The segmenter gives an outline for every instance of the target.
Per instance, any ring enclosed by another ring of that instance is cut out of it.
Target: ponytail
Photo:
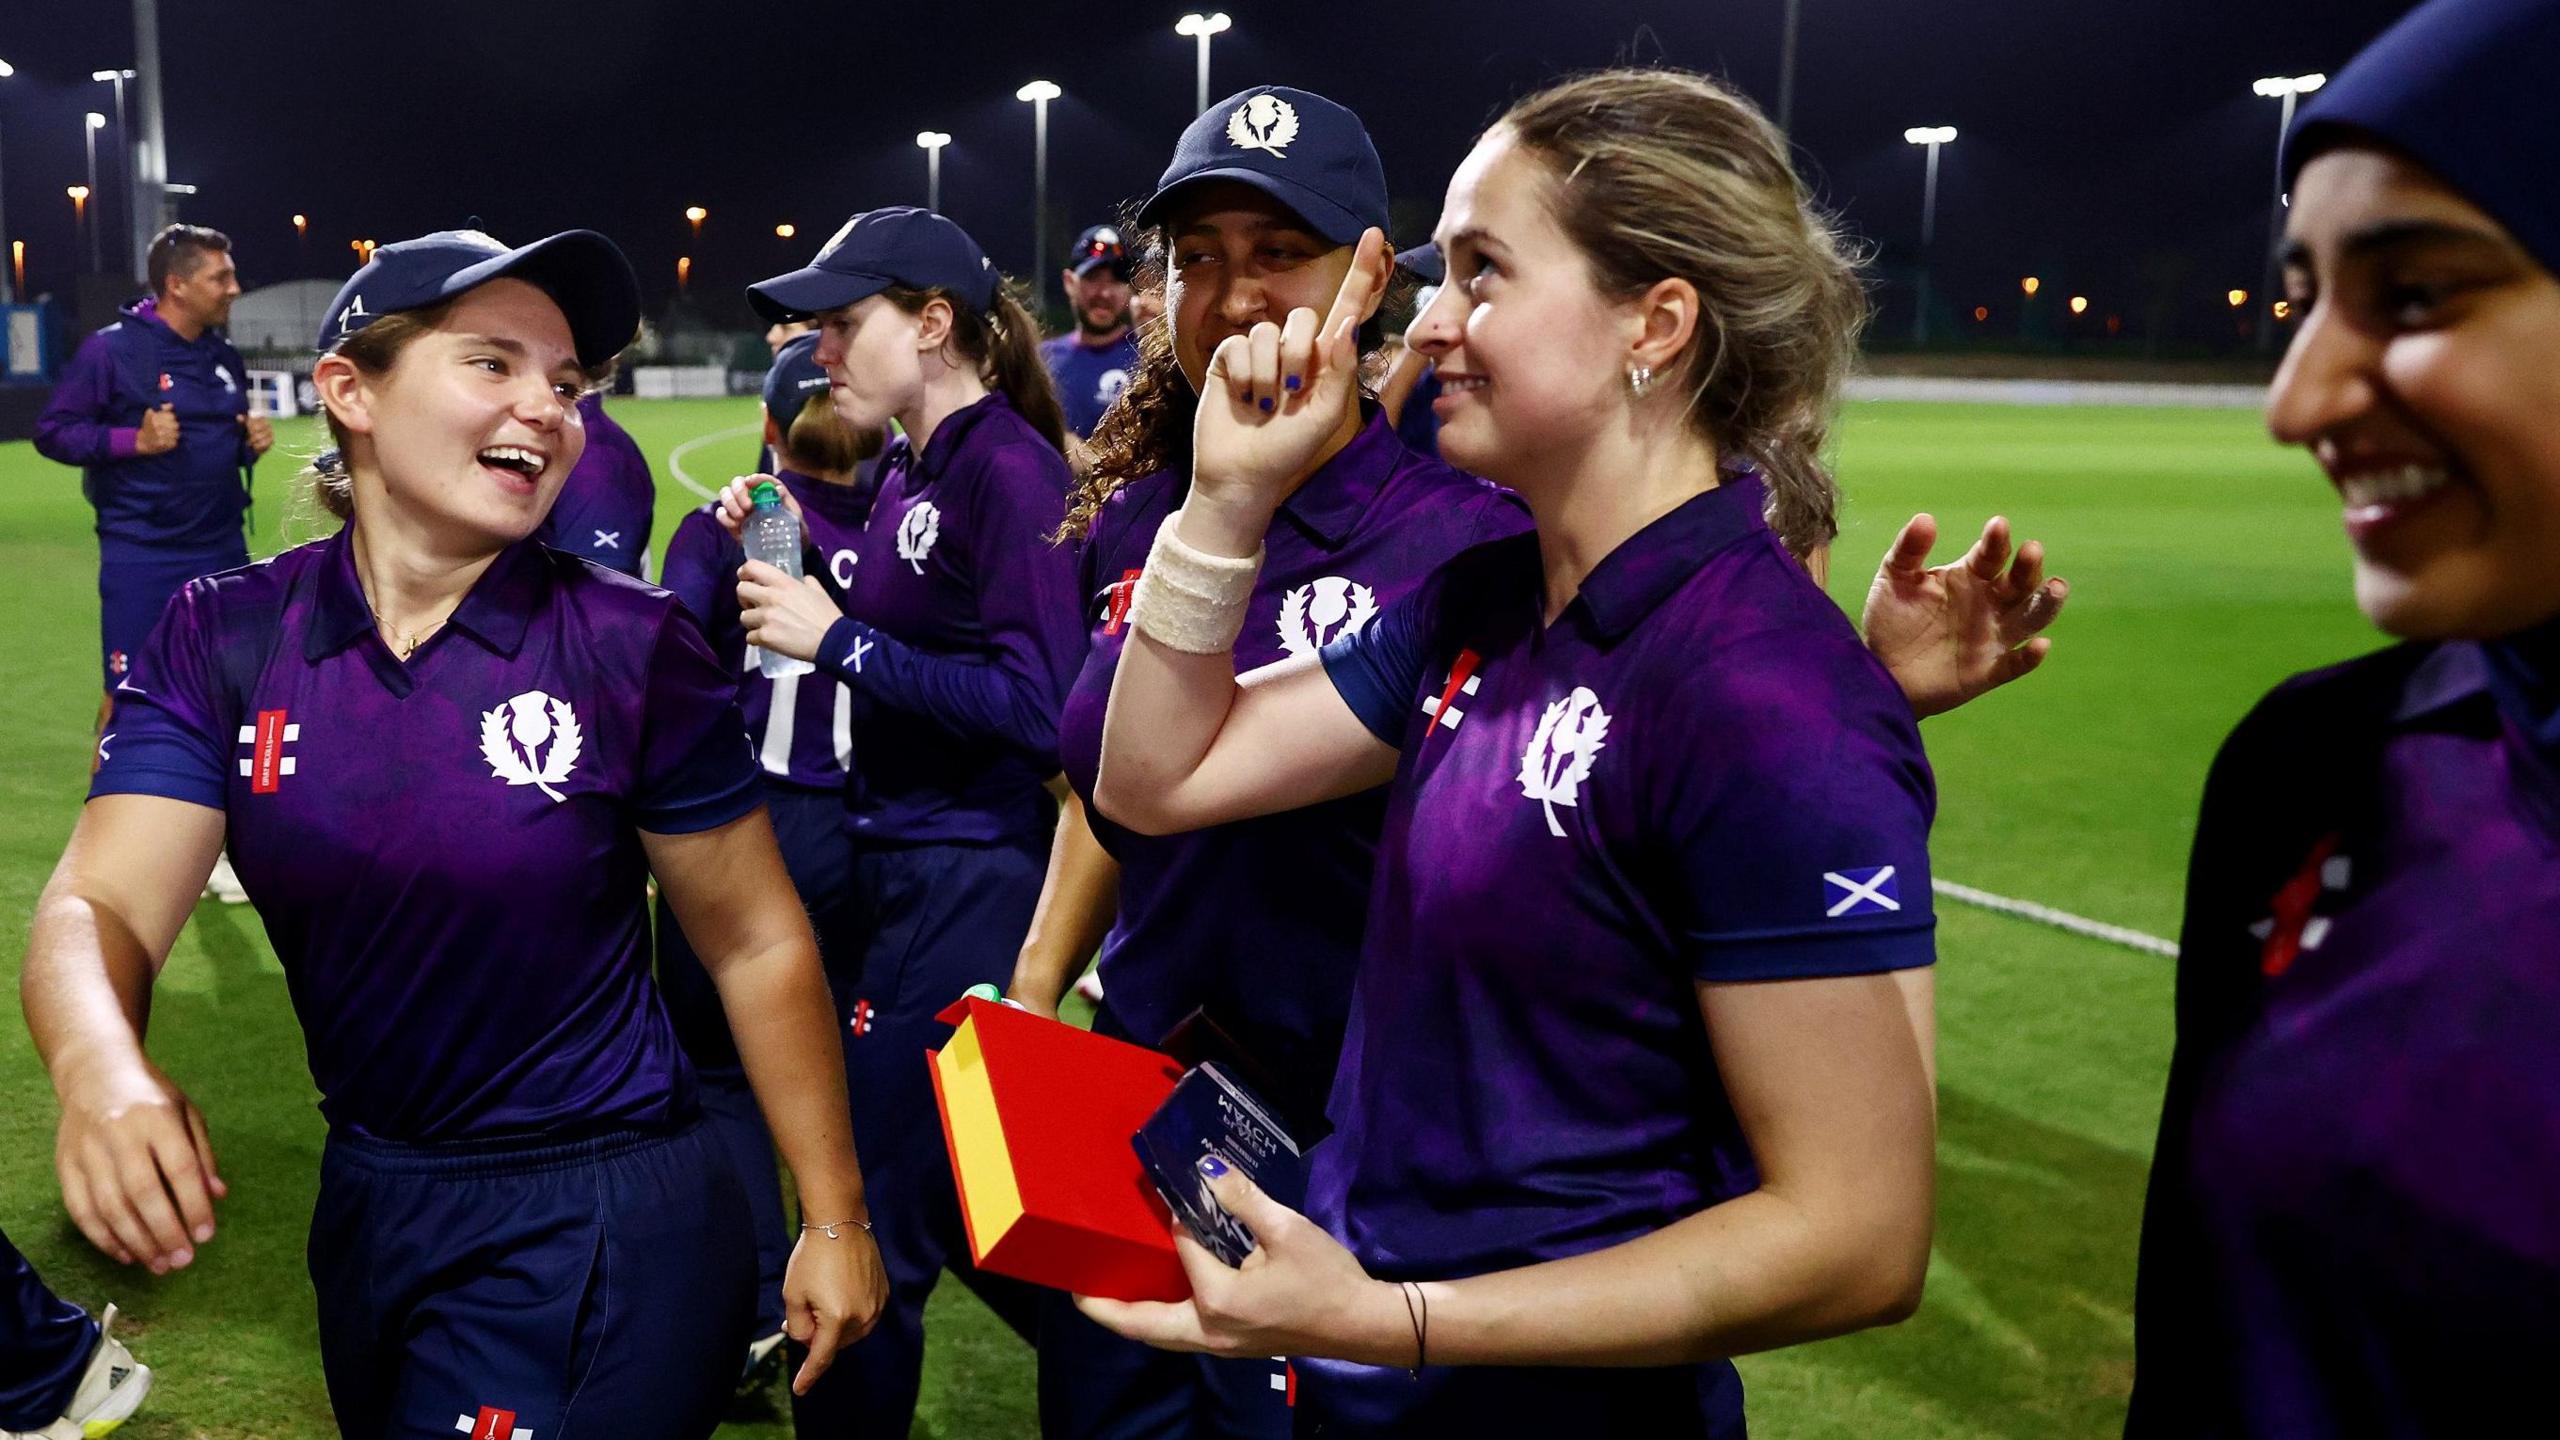
[[[1038,350],[1040,335],[1038,323],[1008,285],[1000,285],[987,310],[978,311],[944,289],[917,290],[893,285],[882,294],[906,314],[918,314],[929,300],[939,297],[950,306],[953,316],[950,342],[964,359],[978,366],[982,380],[1004,396],[1013,409],[1062,455],[1067,451],[1065,416],[1050,376]]]

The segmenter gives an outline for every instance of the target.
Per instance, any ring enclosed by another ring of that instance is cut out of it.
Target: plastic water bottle
[[[752,508],[744,526],[743,541],[747,556],[778,568],[795,581],[802,577],[802,527],[799,518],[782,505],[778,487],[773,481],[759,481],[751,492]],[[815,665],[770,649],[756,649],[759,672],[770,679],[811,673]]]

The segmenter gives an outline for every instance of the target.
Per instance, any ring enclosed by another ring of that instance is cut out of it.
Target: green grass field
[[[1835,563],[1835,593],[1853,607],[1887,538],[1911,509],[1932,508],[1954,548],[1996,508],[2048,543],[2075,589],[2052,662],[2028,683],[1926,727],[1942,793],[1934,862],[1943,877],[2164,935],[2175,933],[2184,857],[2205,764],[2229,725],[2280,676],[2377,643],[2350,605],[2335,503],[2306,460],[2272,447],[2249,412],[1873,405],[1847,416],[1839,458],[1852,503]],[[2140,1198],[2169,1040],[2170,962],[1958,906],[1941,923],[1942,1130],[1938,1237],[1925,1307],[1903,1327],[1744,1361],[1756,1433],[1779,1440],[2033,1440],[2114,1433],[2130,1386],[2132,1281]],[[281,972],[251,911],[201,905],[159,984],[152,1050],[206,1110],[233,1193],[195,1267],[165,1279],[119,1270],[93,1252],[63,1217],[50,1166],[55,1103],[20,1023],[0,1023],[0,1224],[62,1292],[93,1307],[115,1299],[159,1387],[125,1436],[277,1439],[331,1434],[302,1251],[322,1136]],[[0,821],[0,980],[14,984],[27,918],[84,793],[95,699],[94,544],[74,476],[16,443],[0,452]],[[1031,1356],[955,1285],[937,1297],[919,1435],[1025,1436],[1033,1432]],[[614,411],[659,465],[658,548],[695,498],[664,463],[690,440],[683,468],[705,481],[751,464],[754,401],[621,402]],[[784,1410],[750,1401],[724,1436],[784,1436]],[[276,548],[281,464],[263,479],[261,550]],[[308,423],[285,429],[286,449],[314,448]]]

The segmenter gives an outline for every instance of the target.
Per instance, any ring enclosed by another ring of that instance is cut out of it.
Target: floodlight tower
[[[2272,297],[2280,291],[2281,279],[2279,255],[2283,228],[2284,196],[2283,146],[2291,127],[2298,97],[2315,91],[2327,82],[2324,72],[2290,77],[2268,77],[2255,81],[2252,88],[2256,96],[2281,100],[2270,215],[2270,229],[2262,293]],[[2271,319],[2258,327],[2258,348],[2263,355],[2273,350],[2275,326]]]
[[[7,273],[0,271],[0,302],[15,302],[16,292]],[[4,203],[0,205],[0,253],[8,250]],[[0,80],[14,76],[14,67],[4,60],[0,60]],[[5,191],[5,186],[0,184],[0,191]]]
[[[915,143],[926,152],[928,159],[928,209],[939,213],[941,209],[939,197],[940,152],[951,143],[952,138],[948,133],[928,130],[919,132],[915,138]]]
[[[161,68],[157,0],[131,0],[134,14],[137,129],[133,148],[136,156],[131,224],[133,274],[146,274],[149,245],[159,227],[175,217],[169,214],[168,168],[160,78]]]
[[[108,122],[101,112],[84,112],[84,141],[86,156],[86,194],[94,198],[100,195],[97,172],[96,143],[97,134]],[[103,272],[102,238],[98,224],[91,223],[90,230],[93,272]]]
[[[1906,128],[1903,137],[1907,143],[1926,147],[1926,159],[1921,254],[1913,338],[1915,345],[1925,345],[1927,338],[1927,323],[1930,300],[1930,254],[1934,236],[1934,215],[1937,192],[1940,147],[1956,138],[1957,130],[1950,126]]]
[[[1197,49],[1195,114],[1204,113],[1210,106],[1210,58],[1212,37],[1231,28],[1231,18],[1222,12],[1205,15],[1194,13],[1183,15],[1176,25],[1177,34],[1196,38]]]
[[[122,183],[124,213],[127,217],[126,229],[129,233],[134,227],[131,217],[138,209],[133,137],[126,103],[125,82],[136,78],[136,71],[129,69],[101,69],[91,73],[92,82],[112,84],[114,94],[114,115],[118,173]]]
[[[1034,259],[1026,272],[1038,287],[1034,295],[1045,302],[1046,285],[1038,280],[1048,259],[1046,190],[1048,145],[1048,103],[1062,95],[1062,89],[1053,82],[1036,78],[1017,89],[1016,99],[1033,104],[1035,121]]]

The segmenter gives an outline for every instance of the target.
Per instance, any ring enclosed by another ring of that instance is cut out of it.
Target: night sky
[[[393,239],[478,218],[510,242],[579,224],[607,231],[631,252],[656,308],[672,293],[690,204],[710,210],[693,274],[696,295],[725,307],[742,284],[798,263],[850,212],[925,198],[918,129],[945,130],[943,205],[1011,272],[1030,268],[1032,121],[1013,89],[1036,75],[1065,87],[1051,111],[1052,247],[1151,187],[1193,105],[1193,42],[1172,32],[1184,4],[1043,5],[467,0],[395,6],[332,0],[162,0],[169,176],[201,187],[183,215],[230,232],[247,283],[348,272],[350,238]],[[2278,106],[2249,92],[2257,76],[2332,70],[2408,6],[2395,0],[1935,0],[1805,0],[1794,134],[1823,197],[1877,251],[1882,279],[1898,280],[1918,240],[1923,166],[1905,126],[1952,123],[1962,134],[1943,154],[1936,245],[1938,290],[1963,306],[2014,307],[2024,273],[2135,323],[2148,305],[2206,326],[2227,287],[2259,288]],[[1405,245],[1420,239],[1470,138],[1503,104],[1561,73],[1625,60],[1662,61],[1724,74],[1775,111],[1781,0],[1504,0],[1418,5],[1225,1],[1236,27],[1214,41],[1213,96],[1267,81],[1322,91],[1362,113],[1384,157]],[[82,179],[81,112],[113,106],[89,71],[134,63],[127,0],[7,0],[0,8],[0,151],[9,233],[29,242],[31,290],[59,288],[86,259],[63,188]],[[1886,330],[1909,323],[1891,283],[1880,294]],[[308,252],[298,254],[290,215],[311,216]]]

